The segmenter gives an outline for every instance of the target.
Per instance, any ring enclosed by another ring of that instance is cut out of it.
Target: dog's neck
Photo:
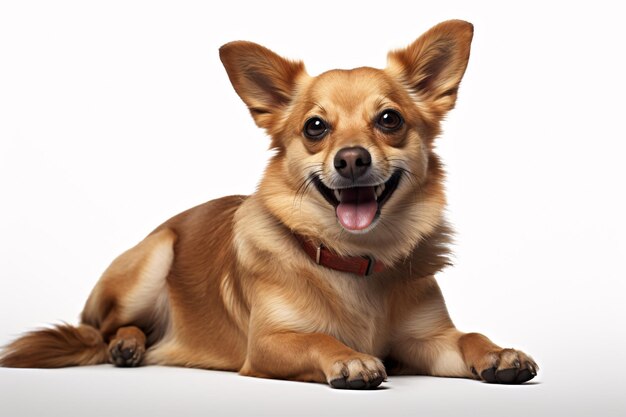
[[[341,256],[330,250],[320,243],[315,244],[305,237],[301,235],[295,234],[296,239],[298,240],[306,254],[317,264],[327,268],[343,272],[351,273],[362,276],[368,276],[374,273],[383,271],[386,267],[385,264],[369,256]]]

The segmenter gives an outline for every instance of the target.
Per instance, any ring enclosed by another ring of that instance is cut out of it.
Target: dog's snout
[[[334,167],[340,175],[346,178],[354,180],[364,175],[368,170],[371,165],[371,154],[365,149],[361,147],[347,147],[339,150],[335,156],[334,161]]]

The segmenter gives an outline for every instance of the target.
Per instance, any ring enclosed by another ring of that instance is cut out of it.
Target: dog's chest
[[[325,273],[323,278],[328,284],[333,294],[327,302],[328,307],[321,318],[321,324],[326,328],[327,332],[354,349],[365,353],[380,354],[385,350],[388,326],[388,304],[385,290],[381,283],[367,277],[359,277],[335,273],[334,271]]]

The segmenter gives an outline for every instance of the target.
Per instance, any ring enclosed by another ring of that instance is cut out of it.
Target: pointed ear
[[[257,125],[263,128],[270,129],[277,114],[281,113],[292,100],[299,76],[306,74],[303,63],[287,60],[264,47],[251,42],[235,41],[224,45],[220,49],[220,58],[235,90],[248,107]]]
[[[424,104],[425,110],[433,116],[439,119],[448,111],[453,108],[456,100],[458,87],[465,71],[469,58],[471,41],[473,36],[473,25],[467,22],[459,20],[450,20],[439,24],[430,29],[405,49],[392,51],[388,55],[388,66],[386,71],[407,87],[419,104]]]

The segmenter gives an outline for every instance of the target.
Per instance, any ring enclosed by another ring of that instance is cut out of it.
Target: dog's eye
[[[328,127],[326,123],[322,119],[318,117],[312,117],[305,122],[303,133],[309,139],[318,140],[324,137],[328,131]]]
[[[403,124],[403,120],[401,116],[397,111],[388,109],[383,111],[379,116],[376,123],[378,127],[382,130],[386,132],[391,132],[399,129]]]

